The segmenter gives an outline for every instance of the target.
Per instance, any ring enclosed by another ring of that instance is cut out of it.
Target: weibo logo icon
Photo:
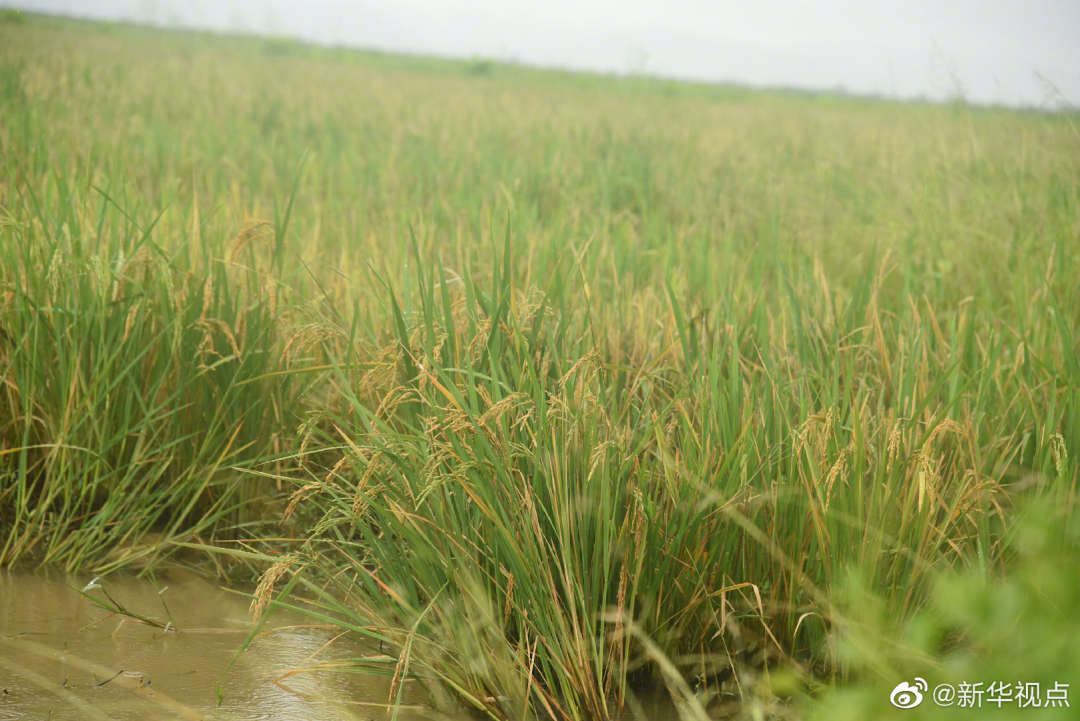
[[[904,681],[894,687],[890,695],[890,701],[893,706],[902,709],[908,709],[917,707],[923,702],[923,694],[927,691],[928,685],[925,679],[916,676],[912,683]]]

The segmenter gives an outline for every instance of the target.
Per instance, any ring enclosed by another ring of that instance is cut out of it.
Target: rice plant
[[[942,578],[1008,573],[1017,508],[1041,500],[1073,519],[1080,476],[1080,142],[1075,115],[914,104],[593,76],[309,47],[301,44],[29,17],[0,31],[0,563],[33,562],[104,571],[149,565],[191,548],[249,561],[264,571],[253,608],[289,603],[377,644],[356,667],[392,677],[391,704],[409,683],[423,682],[436,706],[463,705],[493,719],[642,719],[651,696],[667,696],[682,719],[700,719],[738,709],[784,716],[867,670],[841,649],[859,609],[848,590],[857,577],[884,617],[909,622],[940,612],[933,599]],[[239,537],[259,552],[222,545]]]

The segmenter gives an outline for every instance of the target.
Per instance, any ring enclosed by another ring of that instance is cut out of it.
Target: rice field
[[[673,718],[888,718],[890,689],[911,678],[1080,682],[1075,579],[1080,568],[1080,115],[713,86],[323,48],[283,40],[178,32],[7,13],[0,31],[0,563],[106,575],[182,562],[252,590],[253,615],[291,606],[383,649],[352,668],[389,677],[389,703],[419,684],[437,709],[466,710],[481,719],[649,719],[649,698],[667,698]]]

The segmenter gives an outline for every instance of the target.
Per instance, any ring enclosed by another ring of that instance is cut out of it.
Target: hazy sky
[[[798,1],[598,0],[523,2],[516,0],[468,0],[457,2],[426,0],[96,0],[15,0],[7,4],[62,13],[229,30],[290,35],[318,42],[453,56],[506,58],[533,64],[768,85],[832,88],[897,96],[951,97],[959,92],[972,101],[1047,106],[1080,105],[1080,0],[928,0],[843,2],[839,0]]]

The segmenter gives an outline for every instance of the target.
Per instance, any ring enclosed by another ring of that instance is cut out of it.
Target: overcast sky
[[[289,35],[324,43],[452,56],[510,59],[532,64],[768,85],[845,89],[893,96],[947,98],[960,93],[970,101],[1046,106],[1080,105],[1080,0],[928,0],[843,2],[839,0],[796,1],[668,0],[546,0],[525,3],[518,0],[387,0],[0,0],[0,4],[71,14],[226,30]]]

